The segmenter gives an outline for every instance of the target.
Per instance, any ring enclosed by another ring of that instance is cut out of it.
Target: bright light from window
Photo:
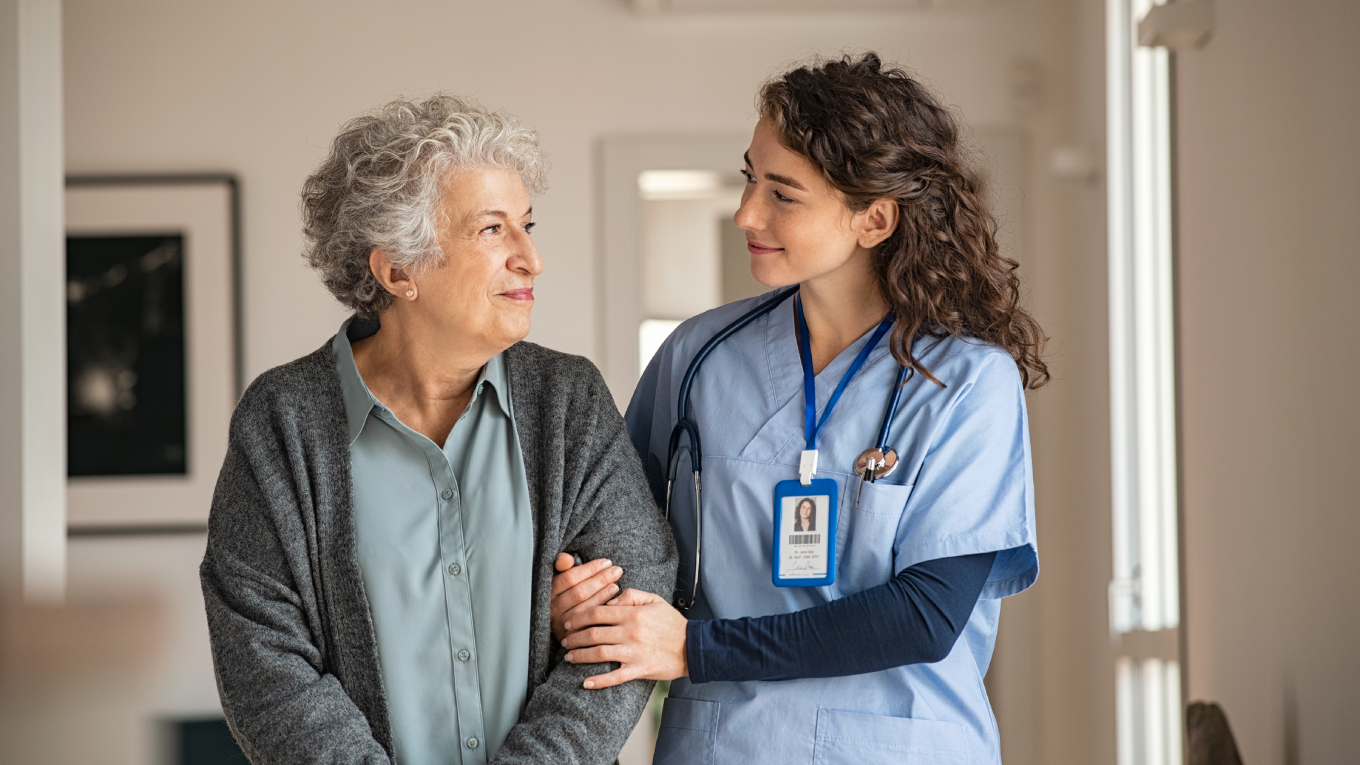
[[[1179,607],[1171,209],[1170,118],[1168,55],[1164,48],[1139,48],[1136,41],[1137,23],[1155,3],[1151,0],[1108,0],[1107,17],[1109,254],[1113,540],[1114,574],[1110,589],[1112,632],[1172,629],[1179,624]]]
[[[656,319],[649,319],[641,322],[638,330],[639,352],[639,376],[643,373],[657,351],[666,339],[682,322],[678,320]]]
[[[645,200],[700,199],[708,198],[720,192],[723,186],[722,179],[719,173],[705,170],[648,170],[640,173],[638,177],[638,188],[640,196]]]
[[[1153,658],[1140,660],[1122,656],[1118,661],[1116,669],[1116,691],[1118,695],[1117,748],[1117,765],[1182,765],[1180,676],[1178,662]]]
[[[1174,364],[1169,60],[1166,49],[1138,47],[1136,27],[1158,0],[1107,0],[1107,45],[1109,252],[1113,578],[1110,585],[1111,633],[1170,631],[1179,625],[1179,595]],[[1117,758],[1119,765],[1181,765],[1183,757],[1179,663],[1162,658],[1121,656],[1116,662]]]

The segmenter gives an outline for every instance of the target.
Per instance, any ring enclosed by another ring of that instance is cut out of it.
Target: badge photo
[[[839,486],[832,478],[813,479],[807,486],[796,480],[781,481],[777,484],[774,497],[774,533],[772,549],[772,583],[778,587],[805,587],[831,585],[835,579],[835,542]]]

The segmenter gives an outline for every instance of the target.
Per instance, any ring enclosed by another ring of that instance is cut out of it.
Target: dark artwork
[[[172,765],[249,765],[248,760],[235,741],[224,719],[212,719],[175,721],[172,725]]]
[[[186,474],[186,364],[184,322],[183,235],[67,237],[68,475],[73,477]]]

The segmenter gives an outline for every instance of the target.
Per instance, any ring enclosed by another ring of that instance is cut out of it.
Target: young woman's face
[[[842,195],[825,180],[822,174],[810,161],[780,144],[772,124],[762,119],[756,126],[743,171],[747,179],[740,207],[734,217],[735,224],[745,230],[753,278],[769,287],[781,287],[822,277],[848,267],[862,267],[868,253],[860,247],[855,214],[844,204]]]
[[[812,508],[810,503],[805,502],[800,504],[799,510],[800,516],[804,521],[810,519]]]

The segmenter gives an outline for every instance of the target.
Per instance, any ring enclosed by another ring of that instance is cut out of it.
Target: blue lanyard
[[[799,295],[795,300],[800,359],[803,368],[805,403],[805,431],[808,451],[815,452],[817,434],[829,418],[850,380],[863,366],[869,355],[892,325],[893,317],[891,313],[883,320],[839,382],[827,404],[819,422],[816,417],[816,400],[815,377],[810,346],[810,338]]]

